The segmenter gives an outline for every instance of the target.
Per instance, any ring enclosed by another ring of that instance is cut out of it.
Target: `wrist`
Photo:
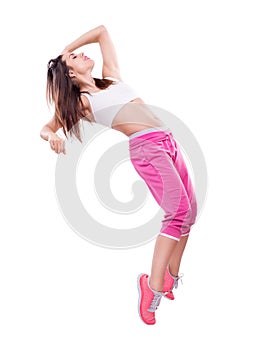
[[[47,140],[49,143],[51,139],[55,139],[53,138],[57,136],[55,132],[51,131],[48,131],[47,134]]]
[[[70,50],[68,46],[67,46],[61,51],[61,55],[63,55],[68,52],[70,52]]]

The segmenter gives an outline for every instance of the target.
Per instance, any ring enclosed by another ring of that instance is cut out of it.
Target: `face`
[[[94,65],[94,61],[89,58],[82,53],[77,54],[70,52],[66,52],[68,53],[63,54],[63,59],[68,67],[69,67],[70,74],[73,74],[77,76],[82,75],[88,72],[92,71]]]

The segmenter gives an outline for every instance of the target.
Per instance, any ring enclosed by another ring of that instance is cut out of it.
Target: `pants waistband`
[[[166,127],[152,127],[154,128],[145,129],[134,133],[129,136],[129,138],[130,140],[139,136],[141,136],[149,133],[161,131],[168,131],[170,130]]]

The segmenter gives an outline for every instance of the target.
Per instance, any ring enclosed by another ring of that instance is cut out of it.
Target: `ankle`
[[[168,265],[168,271],[171,277],[175,279],[177,279],[179,274],[178,270],[175,270],[171,269],[170,265]]]
[[[162,286],[158,283],[154,283],[154,280],[152,283],[152,281],[149,277],[148,282],[148,284],[149,288],[153,291],[151,292],[157,293],[161,293],[162,291]]]

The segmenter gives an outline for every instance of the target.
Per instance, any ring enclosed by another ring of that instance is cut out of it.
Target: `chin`
[[[95,60],[89,59],[87,62],[87,63],[89,66],[90,67],[94,67],[95,62],[93,61]]]

